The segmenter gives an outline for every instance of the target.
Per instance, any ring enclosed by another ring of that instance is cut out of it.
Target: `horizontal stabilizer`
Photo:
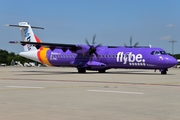
[[[11,41],[8,43],[17,44],[21,44],[20,41]]]
[[[14,27],[23,28],[28,28],[28,26],[16,25],[11,25],[7,24],[6,26]],[[31,26],[31,28],[38,29],[42,29],[43,30],[45,28],[39,27]]]

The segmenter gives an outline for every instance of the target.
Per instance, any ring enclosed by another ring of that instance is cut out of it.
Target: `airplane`
[[[20,22],[19,25],[12,25],[8,24],[7,26],[16,27],[20,28],[21,35],[22,37],[22,41],[11,41],[8,43],[16,44],[20,44],[24,46],[24,51],[19,53],[19,55],[24,57],[41,63],[45,65],[51,66],[62,67],[76,67],[79,73],[86,73],[87,70],[92,70],[97,71],[100,73],[104,73],[108,70],[113,68],[115,69],[119,68],[134,69],[148,69],[159,70],[163,74],[167,74],[168,69],[174,66],[178,63],[176,59],[168,54],[161,48],[142,46],[103,46],[100,44],[95,45],[95,41],[96,35],[93,36],[92,44],[89,43],[87,39],[85,39],[87,45],[77,44],[70,44],[50,43],[42,42],[33,32],[32,28],[37,29],[43,29],[45,28],[32,26],[27,22]]]

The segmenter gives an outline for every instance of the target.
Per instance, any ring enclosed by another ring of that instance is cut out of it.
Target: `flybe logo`
[[[135,63],[144,63],[145,62],[145,58],[144,60],[142,54],[136,54],[136,55],[131,52],[123,53],[125,52],[118,52],[117,55],[117,62],[122,62],[123,64],[127,64],[128,61],[130,63],[128,64]]]
[[[28,33],[28,28],[25,28],[24,31],[25,34],[24,35],[25,39],[29,42],[31,42],[31,37],[29,31]],[[28,50],[31,50],[32,45],[27,45]]]
[[[60,58],[61,53],[55,52],[51,52],[50,56],[50,60],[58,60],[58,58]]]

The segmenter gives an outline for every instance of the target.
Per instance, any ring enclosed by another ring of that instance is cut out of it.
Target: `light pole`
[[[172,43],[172,56],[174,53],[174,42],[178,42],[174,40],[170,40],[172,41],[168,41]]]

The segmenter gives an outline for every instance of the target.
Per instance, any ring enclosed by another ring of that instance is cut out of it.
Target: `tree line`
[[[171,56],[175,57],[176,59],[180,59],[180,54],[175,54]]]
[[[25,62],[35,62],[31,60],[20,56],[14,53],[15,52],[11,52],[9,53],[8,51],[0,49],[0,63],[5,63],[7,65],[11,65],[12,60],[16,61],[20,61],[23,65]],[[180,59],[180,54],[173,54],[175,55],[171,55],[173,56],[177,59]]]
[[[12,60],[16,61],[20,61],[23,65],[25,62],[34,62],[32,60],[22,57],[18,55],[13,52],[11,52],[9,53],[8,51],[0,49],[0,63],[5,63],[7,65],[11,65]]]

